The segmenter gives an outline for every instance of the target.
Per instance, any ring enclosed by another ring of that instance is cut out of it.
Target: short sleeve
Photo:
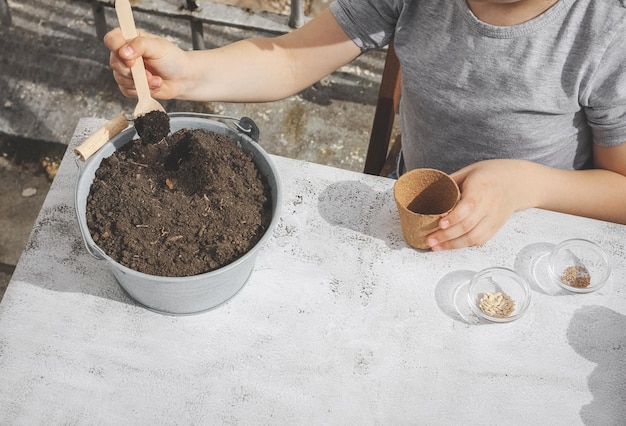
[[[626,24],[622,23],[616,32],[616,35],[606,49],[593,76],[590,80],[584,99],[583,105],[590,128],[591,127],[594,141],[602,146],[614,146],[626,142]]]
[[[388,44],[393,37],[397,21],[403,4],[403,0],[337,0],[331,4],[330,8],[336,20],[349,37],[364,51],[375,48],[379,48]]]

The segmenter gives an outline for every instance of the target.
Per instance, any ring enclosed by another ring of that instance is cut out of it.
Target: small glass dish
[[[553,248],[549,256],[548,269],[551,280],[567,291],[578,293],[589,293],[597,290],[605,284],[611,273],[610,261],[605,251],[596,243],[583,239],[569,239],[562,242]]]
[[[501,323],[514,321],[522,316],[525,312],[530,304],[530,288],[528,284],[521,276],[511,269],[500,267],[491,267],[478,272],[472,279],[469,285],[468,292],[468,299],[470,308],[475,314],[481,318],[489,321]],[[481,301],[484,297],[488,298],[490,294],[497,297],[497,293],[502,293],[510,298],[514,304],[504,316],[496,313],[491,314],[481,308]]]

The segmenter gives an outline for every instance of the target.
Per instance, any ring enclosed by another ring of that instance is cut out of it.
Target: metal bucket
[[[282,195],[282,191],[278,173],[271,159],[258,143],[258,129],[252,120],[192,113],[170,113],[170,124],[172,133],[183,128],[194,129],[203,129],[233,137],[244,151],[249,154],[262,175],[266,178],[271,188],[272,208],[272,219],[265,233],[254,247],[237,260],[217,270],[189,277],[161,277],[138,272],[118,263],[110,257],[93,241],[86,222],[86,205],[91,185],[102,159],[111,155],[119,148],[136,138],[136,130],[130,127],[115,137],[89,159],[78,178],[75,195],[75,205],[80,230],[87,250],[96,258],[105,260],[121,287],[138,303],[151,310],[161,313],[179,315],[199,313],[219,306],[237,294],[247,281],[253,269],[258,252],[271,235],[279,220]],[[234,120],[235,129],[213,119],[218,117]]]

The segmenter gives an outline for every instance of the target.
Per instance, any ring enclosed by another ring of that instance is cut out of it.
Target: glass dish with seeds
[[[468,291],[468,301],[472,312],[482,319],[493,322],[509,322],[517,319],[523,315],[530,304],[530,289],[527,282],[513,270],[501,267],[493,267],[482,270],[473,277],[470,283]]]
[[[605,251],[596,243],[583,239],[568,239],[554,247],[549,256],[548,269],[551,280],[567,291],[578,293],[588,293],[600,289],[607,281],[611,273],[611,267],[609,258]]]

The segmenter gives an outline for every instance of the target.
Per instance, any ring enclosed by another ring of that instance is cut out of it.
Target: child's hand
[[[461,190],[461,198],[456,207],[446,216],[440,220],[440,229],[428,237],[428,243],[434,251],[480,245],[489,240],[506,222],[513,212],[533,206],[533,187],[528,183],[532,179],[527,170],[530,163],[520,160],[486,160],[468,166],[450,175],[455,179]]]
[[[115,80],[118,84],[121,91],[125,96],[132,97],[137,96],[130,68],[136,58],[143,56],[148,81],[153,97],[163,99],[170,99],[179,96],[183,91],[185,79],[184,71],[186,67],[187,58],[184,51],[163,38],[155,36],[140,30],[139,36],[127,43],[121,33],[120,29],[116,28],[105,35],[104,42],[111,51],[110,58],[110,64]]]

